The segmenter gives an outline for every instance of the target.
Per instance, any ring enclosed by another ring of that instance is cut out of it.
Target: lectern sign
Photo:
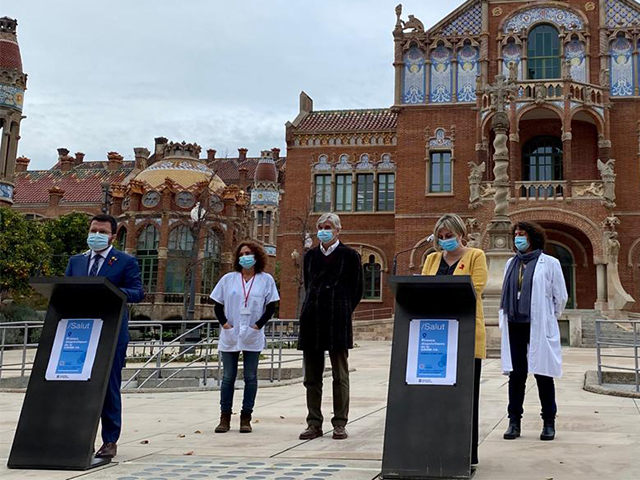
[[[413,319],[410,323],[409,340],[407,359],[406,382],[411,385],[424,384],[451,385],[456,384],[458,337],[458,320]]]
[[[94,361],[102,327],[102,319],[63,319],[58,323],[54,341],[45,376],[46,380],[57,380],[62,381],[66,380],[79,381],[89,380]]]

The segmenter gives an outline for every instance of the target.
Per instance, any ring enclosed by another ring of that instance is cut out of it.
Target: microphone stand
[[[397,268],[397,260],[400,255],[414,250],[422,247],[429,243],[434,242],[434,236],[430,235],[427,239],[415,246],[408,249],[402,250],[396,253],[393,259],[392,268],[392,275],[395,276]]]

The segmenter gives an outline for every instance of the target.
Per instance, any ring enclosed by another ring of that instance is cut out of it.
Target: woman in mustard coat
[[[487,282],[488,273],[485,253],[479,249],[467,247],[467,230],[464,222],[457,214],[446,214],[437,221],[434,230],[434,247],[436,251],[427,256],[421,275],[471,275],[477,298],[476,311],[476,330],[475,353],[474,386],[473,426],[472,443],[472,456],[471,463],[476,466],[478,462],[477,449],[478,445],[479,401],[479,393],[482,359],[486,357],[486,335],[482,299],[482,294]]]

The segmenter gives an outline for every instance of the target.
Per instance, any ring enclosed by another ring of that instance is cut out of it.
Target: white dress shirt
[[[99,263],[97,272],[99,272],[104,262],[108,256],[112,248],[111,244],[108,248],[100,252],[91,251],[91,258],[88,265],[87,276],[91,270],[95,260],[98,254],[102,257],[98,259]]]
[[[329,256],[338,246],[340,243],[340,241],[339,240],[326,249],[324,247],[322,243],[320,243],[320,248],[322,252],[325,256]]]

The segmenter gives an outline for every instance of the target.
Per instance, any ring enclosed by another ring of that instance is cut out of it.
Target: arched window
[[[368,300],[381,300],[381,267],[380,263],[377,263],[375,255],[369,255],[368,262],[363,265],[363,274],[364,292],[363,299]]]
[[[563,156],[562,143],[559,138],[546,136],[533,138],[523,147],[523,163],[522,172],[523,180],[527,182],[550,182],[563,180]],[[552,197],[563,194],[561,186],[530,186],[528,187],[522,186],[521,196],[534,198],[539,197]]]
[[[572,309],[576,308],[575,287],[575,261],[572,252],[564,246],[553,242],[548,242],[544,252],[556,258],[560,261],[560,262],[569,297],[565,308]]]
[[[528,41],[528,78],[533,80],[538,79],[555,79],[560,78],[561,74],[560,42],[558,29],[550,25],[544,24],[533,28],[529,34]]]
[[[158,253],[159,233],[157,228],[153,225],[146,225],[139,234],[138,238],[136,254],[140,267],[143,286],[147,292],[151,293],[156,291],[158,268]]]
[[[119,250],[124,250],[126,247],[127,235],[127,231],[126,227],[121,227],[117,234],[117,246]]]
[[[220,277],[221,257],[221,252],[222,242],[220,234],[213,230],[210,230],[205,240],[204,253],[204,259],[202,260],[201,291],[202,294],[210,294]]]
[[[194,238],[188,227],[184,225],[180,225],[172,230],[169,235],[167,265],[165,276],[165,293],[172,293],[183,294],[185,289],[185,280],[187,276],[187,272],[190,268],[189,262],[192,249],[194,245]],[[183,301],[179,298],[173,298],[172,301]]]

